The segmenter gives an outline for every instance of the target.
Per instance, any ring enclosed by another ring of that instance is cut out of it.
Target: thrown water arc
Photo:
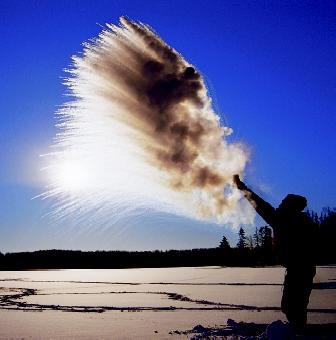
[[[146,25],[121,18],[119,26],[108,24],[96,39],[86,44],[82,55],[73,57],[73,65],[65,82],[73,100],[67,103],[57,112],[59,132],[55,138],[53,152],[47,155],[49,164],[47,171],[50,183],[48,189],[42,196],[55,198],[58,203],[54,213],[58,217],[74,214],[89,214],[95,210],[95,223],[101,223],[118,215],[151,209],[190,217],[213,219],[221,222],[250,223],[253,216],[248,206],[242,203],[240,194],[232,185],[233,175],[244,171],[249,155],[242,143],[228,143],[225,137],[233,132],[229,127],[221,126],[219,116],[214,112],[202,77],[199,72]]]

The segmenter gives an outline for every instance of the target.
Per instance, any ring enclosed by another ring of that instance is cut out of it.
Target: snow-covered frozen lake
[[[284,269],[279,267],[262,268],[195,267],[197,268],[150,268],[128,269],[90,270],[11,271],[0,272],[0,338],[11,337],[58,338],[62,337],[101,338],[172,338],[170,331],[190,329],[198,324],[210,326],[223,325],[229,318],[239,321],[262,323],[269,323],[275,320],[286,320],[279,309],[281,298]],[[313,291],[310,299],[308,323],[336,323],[336,266],[318,267]]]

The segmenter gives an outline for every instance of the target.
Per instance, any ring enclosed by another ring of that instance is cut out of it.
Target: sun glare
[[[89,178],[89,171],[81,166],[77,163],[73,162],[67,162],[60,165],[58,170],[57,179],[60,186],[67,190],[72,192],[75,191],[80,191],[87,187],[88,182]]]

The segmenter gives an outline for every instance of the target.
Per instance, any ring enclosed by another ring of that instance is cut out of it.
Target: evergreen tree
[[[246,248],[246,239],[245,230],[241,227],[239,231],[238,236],[239,238],[238,239],[237,248],[242,249]]]
[[[250,234],[246,239],[246,243],[248,248],[252,250],[253,248],[254,250],[255,244],[255,243],[253,238]]]
[[[261,248],[263,248],[264,231],[263,227],[260,227],[258,230],[259,246]]]
[[[270,250],[272,250],[273,244],[272,229],[270,227],[266,226],[265,227],[265,234],[264,245],[265,249]]]
[[[253,237],[255,248],[259,248],[260,246],[260,242],[259,231],[257,227],[256,226],[255,232],[253,236]]]
[[[224,235],[219,245],[219,248],[224,249],[229,249],[231,248],[229,243],[226,237]]]
[[[259,237],[260,247],[265,250],[271,250],[272,248],[272,231],[270,227],[266,226],[260,228],[258,233]]]

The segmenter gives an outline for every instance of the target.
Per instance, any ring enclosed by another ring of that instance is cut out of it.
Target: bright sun
[[[83,190],[87,186],[89,178],[89,174],[88,169],[75,162],[69,161],[59,165],[56,177],[58,184],[66,190],[71,192]]]

